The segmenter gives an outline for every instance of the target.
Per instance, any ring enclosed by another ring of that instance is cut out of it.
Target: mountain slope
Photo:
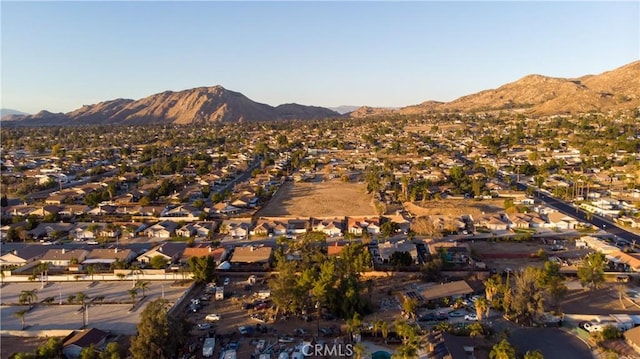
[[[427,101],[417,105],[405,107],[396,112],[407,115],[420,113],[449,111],[456,112],[477,112],[507,110],[515,110],[534,115],[547,115],[598,111],[602,112],[633,109],[640,106],[640,60],[610,71],[597,75],[587,75],[575,79],[550,77],[539,75],[528,75],[514,82],[506,84],[496,89],[485,90],[474,94],[467,95],[446,103]],[[380,114],[386,112],[379,109],[366,108],[366,111],[355,111],[350,115],[357,117]]]
[[[325,108],[290,104],[274,107],[264,104],[255,102],[240,93],[227,90],[220,86],[196,88],[177,92],[167,91],[138,100],[122,99],[107,101],[92,105],[87,105],[66,114],[52,114],[44,111],[35,116],[23,116],[17,119],[20,125],[74,125],[97,124],[135,124],[168,123],[182,124],[216,122],[270,121],[284,119],[313,119],[339,116],[338,113]]]

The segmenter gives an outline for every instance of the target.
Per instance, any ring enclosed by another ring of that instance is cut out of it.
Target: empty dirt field
[[[264,208],[258,211],[257,216],[264,217],[329,217],[362,216],[376,215],[376,210],[373,206],[371,196],[366,193],[364,184],[348,183],[337,181],[329,181],[327,182],[285,182],[275,195]]]
[[[498,213],[504,211],[504,199],[475,200],[473,199],[458,199],[448,200],[436,200],[421,202],[408,202],[404,203],[405,208],[410,212],[416,216],[434,215],[455,216],[467,215],[470,214],[476,218],[486,214]]]

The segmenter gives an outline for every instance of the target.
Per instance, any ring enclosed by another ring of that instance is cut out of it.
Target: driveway
[[[509,333],[508,341],[515,347],[517,351],[523,354],[528,351],[539,350],[541,351],[545,359],[580,359],[593,358],[592,352],[586,344],[580,339],[575,336],[557,328],[523,328],[498,317],[493,320],[493,326],[497,333],[504,329],[508,329]]]

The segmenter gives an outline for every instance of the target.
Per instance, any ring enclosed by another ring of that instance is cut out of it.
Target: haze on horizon
[[[637,1],[621,2],[195,2],[3,2],[1,14],[1,107],[34,113],[44,109],[54,112],[68,112],[85,105],[120,98],[138,99],[167,90],[178,91],[195,87],[220,85],[272,106],[290,102],[318,106],[362,105],[386,107],[402,107],[430,100],[449,101],[474,92],[495,87],[533,73],[556,77],[576,77],[610,70],[640,59],[640,5]]]

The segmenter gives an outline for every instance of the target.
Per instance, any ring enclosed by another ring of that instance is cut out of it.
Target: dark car
[[[437,321],[438,319],[437,315],[433,313],[428,313],[418,318],[418,321],[426,322],[433,321]]]
[[[449,315],[445,312],[438,312],[437,315],[437,320],[440,321],[445,321],[449,319]]]

